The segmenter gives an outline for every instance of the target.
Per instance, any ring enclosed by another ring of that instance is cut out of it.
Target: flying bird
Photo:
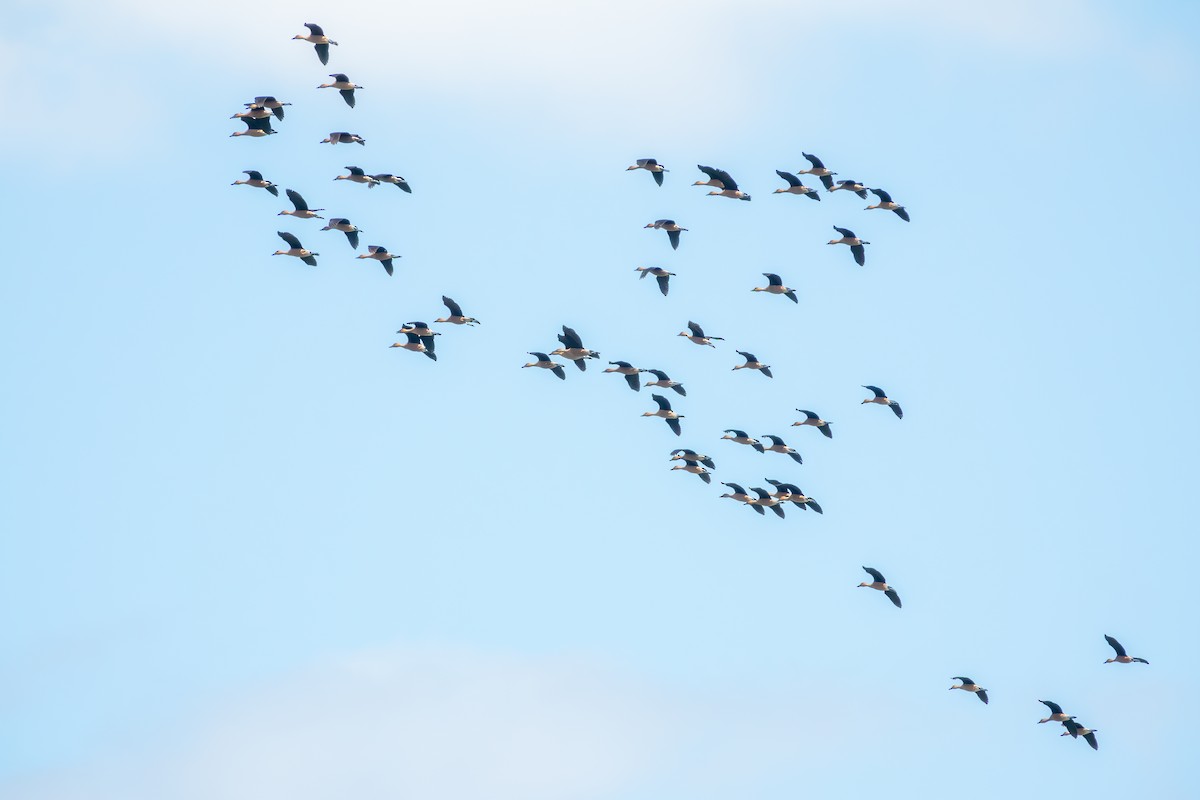
[[[696,323],[690,321],[686,324],[691,333],[681,332],[677,335],[687,338],[690,341],[698,345],[707,345],[715,348],[717,346],[711,343],[714,340],[723,340],[723,337],[707,336],[705,335],[702,328]]]
[[[680,470],[698,475],[706,484],[711,484],[711,477],[707,468],[696,462],[689,461],[682,465],[676,465],[671,468],[671,471]]]
[[[785,180],[788,184],[787,188],[778,188],[772,193],[788,193],[798,195],[804,195],[817,201],[821,200],[819,193],[816,189],[805,186],[796,175],[784,171],[776,170],[776,174]]]
[[[843,244],[850,246],[851,251],[857,264],[861,266],[865,266],[865,249],[863,246],[870,243],[859,238],[849,229],[833,226],[835,230],[841,234],[841,238],[831,240],[826,243],[830,245]]]
[[[640,391],[640,382],[639,373],[644,371],[632,366],[629,362],[621,361],[610,361],[609,364],[615,366],[602,370],[606,373],[617,373],[623,375],[631,389],[635,391]]]
[[[289,250],[277,250],[271,255],[286,255],[299,258],[305,263],[311,266],[317,266],[316,256],[320,254],[310,251],[304,248],[296,236],[288,232],[281,231],[276,234],[289,245]]]
[[[797,170],[796,175],[809,174],[819,178],[827,190],[832,190],[833,186],[832,176],[838,174],[829,170],[817,156],[806,153],[802,153],[803,157],[807,159],[811,165],[810,169]]]
[[[256,170],[244,170],[243,173],[248,175],[248,179],[244,180],[239,179],[234,181],[231,185],[247,185],[258,188],[263,188],[278,198],[278,190],[277,185],[263,178],[262,173]]]
[[[355,90],[365,88],[350,81],[346,74],[342,73],[334,73],[329,75],[335,80],[331,83],[324,83],[315,88],[321,89],[326,88],[333,88],[338,89],[341,96],[349,107],[355,108]]]
[[[867,191],[868,187],[858,181],[850,180],[840,180],[832,187],[827,190],[830,192],[841,190],[845,190],[853,192],[863,199],[867,199]]]
[[[1075,722],[1075,717],[1071,716],[1061,722],[1067,731],[1059,735],[1064,736],[1070,735],[1073,738],[1083,737],[1093,750],[1098,750],[1098,744],[1095,735],[1096,729],[1090,729]]]
[[[283,106],[287,106],[292,104],[279,101],[273,96],[256,96],[252,103],[244,104],[247,108],[255,106],[270,109],[278,120],[284,120],[284,111]]]
[[[365,139],[357,134],[345,132],[332,132],[324,139],[319,143],[330,143],[335,145],[339,143],[357,143],[365,146]]]
[[[657,379],[654,381],[646,381],[645,386],[655,386],[666,389],[670,388],[682,396],[686,396],[686,390],[680,382],[672,380],[664,371],[656,369],[647,369],[642,372],[654,375]]]
[[[424,346],[426,354],[433,354],[435,350],[435,342],[434,337],[441,334],[430,329],[427,323],[420,321],[406,322],[397,333],[403,333],[409,335],[414,335],[418,337]]]
[[[779,499],[763,488],[755,487],[751,487],[750,491],[756,493],[758,497],[745,501],[752,506],[762,508],[770,508],[775,514],[781,518],[785,518],[785,514]]]
[[[763,515],[765,514],[763,507],[750,501],[753,499],[740,484],[728,482],[722,482],[722,484],[731,488],[735,492],[722,494],[720,498],[729,498],[747,505],[755,510],[758,514]]]
[[[679,448],[671,451],[671,456],[669,460],[683,460],[689,462],[696,462],[702,464],[710,469],[715,469],[715,463],[709,456],[700,454],[693,450],[684,448]]]
[[[327,65],[329,56],[329,45],[338,46],[337,42],[332,40],[326,35],[325,35],[321,26],[311,23],[304,23],[304,26],[309,29],[309,35],[295,35],[292,40],[301,40],[314,44],[314,48],[319,59],[323,65]]]
[[[1047,707],[1051,713],[1047,718],[1038,720],[1039,724],[1050,722],[1064,722],[1072,718],[1064,713],[1060,705],[1051,701],[1037,700]]]
[[[801,455],[793,448],[787,445],[781,437],[774,435],[764,435],[763,438],[771,440],[772,444],[768,446],[763,444],[761,452],[774,452],[787,455],[799,464],[803,464]]]
[[[669,277],[677,275],[662,268],[652,267],[638,267],[634,270],[640,272],[639,279],[644,279],[648,273],[655,276],[660,290],[663,296],[667,296],[669,289]]]
[[[449,323],[459,325],[477,325],[481,323],[475,318],[464,316],[461,308],[458,303],[446,296],[442,296],[442,302],[446,306],[450,313],[449,317],[435,319],[434,323]]]
[[[791,426],[811,426],[815,427],[828,438],[832,439],[832,433],[829,427],[830,423],[822,419],[818,415],[811,411],[796,409],[799,413],[805,414],[805,419],[801,421],[795,422]]]
[[[697,164],[697,168],[709,176],[709,181],[697,181],[692,185],[709,186],[718,190],[707,193],[710,196],[720,196],[749,201],[751,196],[740,190],[736,182],[726,171]]]
[[[646,225],[643,228],[658,229],[667,231],[669,240],[673,249],[678,249],[680,238],[680,232],[689,230],[678,225],[674,220],[661,219]]]
[[[419,336],[413,333],[407,333],[407,342],[403,343],[397,342],[389,346],[393,348],[401,348],[415,352],[419,352],[423,353],[432,360],[437,361],[437,355],[430,349],[426,345]]]
[[[359,229],[347,219],[343,218],[330,218],[327,222],[326,226],[320,230],[324,231],[331,230],[336,230],[344,233],[353,249],[357,249],[359,245]]]
[[[899,404],[895,401],[888,398],[883,390],[877,387],[866,385],[862,386],[873,392],[874,397],[862,400],[862,404],[878,404],[890,407],[897,417],[903,419],[903,412]]]
[[[1135,662],[1149,665],[1148,661],[1142,658],[1128,656],[1123,646],[1114,638],[1105,634],[1105,639],[1115,652],[1115,657],[1106,660],[1104,663],[1121,663],[1126,664]]]
[[[660,417],[664,419],[670,428],[677,436],[681,435],[681,429],[679,421],[683,416],[672,410],[669,400],[662,395],[654,394],[652,398],[658,406],[658,410],[651,412],[643,412],[642,417]]]
[[[879,209],[892,211],[903,220],[907,222],[911,221],[905,207],[898,204],[893,201],[889,193],[881,189],[870,189],[870,192],[876,195],[881,201],[877,204],[867,206],[865,210]]]
[[[373,188],[378,183],[390,183],[405,192],[411,194],[412,190],[409,184],[404,178],[388,173],[380,173],[372,176],[376,182],[369,184],[369,188]]]
[[[537,360],[534,362],[524,364],[522,368],[535,367],[542,368],[551,370],[558,378],[565,380],[566,375],[562,365],[552,361],[549,356],[545,353],[533,351],[529,351],[529,354],[534,356]]]
[[[335,181],[344,180],[368,185],[368,187],[372,187],[381,181],[375,177],[367,175],[363,169],[357,166],[346,166],[343,168],[349,171],[350,175],[339,175],[334,178]]]
[[[761,273],[768,278],[769,283],[767,287],[756,287],[751,290],[754,292],[764,292],[786,296],[794,302],[798,304],[798,299],[794,290],[783,285],[782,280],[778,274],[770,273]]]
[[[315,212],[325,210],[324,208],[310,209],[302,196],[297,191],[287,188],[286,193],[288,198],[294,206],[294,210],[283,210],[277,215],[288,215],[302,219],[324,219]]]
[[[883,592],[897,608],[901,608],[901,601],[894,588],[887,584],[885,579],[881,573],[876,569],[863,566],[862,569],[868,573],[874,580],[870,583],[861,583],[857,586],[875,589]]]
[[[658,163],[656,159],[650,158],[644,158],[642,159],[637,159],[634,165],[627,167],[626,171],[641,169],[649,171],[652,175],[657,185],[663,186],[663,173],[668,170],[663,166]]]
[[[364,254],[360,254],[355,258],[362,259],[373,259],[379,261],[383,266],[389,276],[393,275],[393,258],[398,258],[401,256],[392,254],[384,246],[372,245],[368,245],[368,253]]]
[[[721,439],[733,441],[735,443],[747,445],[753,447],[756,451],[760,453],[764,452],[764,447],[758,440],[748,436],[746,432],[738,429],[726,429],[723,433],[732,435],[723,435]]]
[[[586,370],[585,359],[598,358],[600,354],[583,346],[581,339],[574,330],[564,325],[562,327],[563,333],[556,337],[563,346],[555,350],[551,351],[551,355],[560,355],[573,361],[581,372]]]
[[[253,137],[261,137],[277,133],[270,125],[270,116],[255,118],[243,116],[239,118],[246,124],[247,129],[243,131],[238,131],[229,135],[232,137],[248,136]]]
[[[798,486],[790,483],[785,483],[772,479],[766,481],[777,488],[776,496],[786,502],[791,502],[803,510],[809,508],[819,514],[823,514],[823,509],[813,498],[806,496]]]
[[[773,378],[769,365],[764,364],[758,360],[756,356],[746,351],[734,351],[745,358],[745,363],[732,367],[734,371],[741,369],[750,369],[759,371],[768,378]]]
[[[959,689],[974,693],[984,704],[988,704],[988,697],[985,689],[977,685],[974,681],[969,678],[959,676],[955,676],[953,680],[961,681],[962,685],[949,686],[950,690]]]

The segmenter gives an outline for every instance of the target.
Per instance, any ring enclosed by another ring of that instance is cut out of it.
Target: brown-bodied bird
[[[1128,656],[1123,646],[1114,638],[1105,634],[1105,639],[1115,652],[1115,657],[1106,660],[1104,663],[1121,663],[1125,664],[1137,662],[1135,663],[1149,664],[1148,661],[1142,658]]]
[[[663,186],[663,173],[668,170],[663,166],[658,163],[656,159],[650,158],[644,158],[642,159],[637,159],[635,165],[627,167],[626,171],[641,169],[648,171],[652,174],[657,185]]]
[[[840,244],[844,244],[849,246],[857,264],[861,266],[865,266],[865,250],[863,246],[872,243],[858,238],[850,229],[833,226],[835,230],[841,234],[841,238],[830,240],[827,244],[831,245]]]
[[[877,404],[884,405],[892,409],[897,417],[903,419],[903,412],[899,404],[895,401],[888,398],[883,390],[877,387],[866,385],[862,386],[873,392],[874,397],[862,400],[862,404]]]
[[[988,697],[985,689],[977,685],[974,681],[969,678],[960,676],[955,676],[953,680],[962,681],[962,685],[956,685],[949,687],[950,690],[959,689],[974,693],[984,704],[988,704]]]
[[[874,580],[870,583],[863,582],[857,586],[862,587],[871,588],[883,592],[897,608],[902,607],[900,598],[894,588],[888,585],[883,575],[876,569],[863,566],[862,569],[870,575]]]
[[[304,26],[309,29],[309,34],[305,35],[295,35],[292,40],[301,40],[314,44],[314,48],[319,59],[323,65],[327,65],[329,56],[329,45],[338,46],[337,42],[330,39],[324,32],[321,26],[311,23],[304,23]]]
[[[681,435],[681,429],[679,421],[683,416],[672,410],[669,400],[662,395],[654,394],[652,398],[658,406],[658,410],[651,412],[643,412],[642,417],[660,417],[664,419],[670,428],[677,436]]]

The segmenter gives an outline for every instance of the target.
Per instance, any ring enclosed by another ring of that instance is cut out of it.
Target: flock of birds
[[[833,181],[835,175],[816,154],[802,153],[811,166],[793,172],[775,171],[787,185],[773,193],[804,196],[820,202],[820,190],[803,184],[798,176],[807,174],[819,179],[827,194],[845,190],[867,200],[869,192],[879,200],[865,209],[890,211],[907,223],[911,219],[905,207],[893,201],[889,192],[854,180]],[[764,517],[767,509],[784,519],[786,505],[823,514],[822,506],[793,483],[767,478],[772,490],[722,481],[731,491],[719,496],[735,500]],[[586,361],[600,358],[600,353],[585,346],[582,337],[572,328],[563,324],[558,349],[528,352],[535,360],[524,364],[522,368],[542,368],[565,381],[567,372],[555,356],[573,362],[580,371],[586,371]],[[233,115],[248,127],[230,136],[264,137],[275,133],[270,120],[284,120],[286,103],[265,94],[244,105],[247,110]],[[685,387],[661,369],[640,368],[626,361],[610,361],[605,373],[621,374],[631,390],[641,392],[643,374],[655,376],[643,385],[674,391],[679,397],[688,397]],[[747,446],[757,452],[785,454],[797,464],[804,464],[801,454],[777,435],[767,434],[755,439],[744,430],[729,428],[720,439]],[[419,353],[436,362],[435,337],[442,335],[420,320],[405,323],[398,332],[407,338],[390,346]],[[676,448],[670,452],[671,470],[695,474],[708,485],[716,463],[711,456],[688,448]],[[691,184],[711,188],[707,195],[747,201],[752,199],[725,170],[697,164],[706,179]],[[1062,735],[1084,740],[1097,750],[1096,729],[1084,726],[1052,701],[1040,700],[1052,713],[1038,723],[1059,722],[1066,728]],[[406,179],[390,173],[369,174],[359,166],[345,166],[348,173],[334,178],[373,187],[387,182],[409,194],[413,192]],[[663,419],[675,436],[682,436],[681,415],[663,394],[650,395],[657,408],[641,415]],[[833,226],[839,236],[826,244],[848,246],[857,265],[865,265],[865,245],[871,244],[847,227]],[[328,65],[330,45],[336,45],[317,24],[304,23],[309,32],[292,37],[312,44],[322,65]],[[862,566],[872,580],[857,585],[879,591],[897,608],[903,607],[898,592],[877,568]],[[308,250],[292,232],[276,232],[289,248],[272,254],[294,257],[314,267],[319,253]],[[363,88],[343,73],[335,73],[317,89],[336,88],[350,109],[356,106],[355,92]],[[323,219],[296,190],[285,189],[292,207],[278,213],[296,219]],[[435,319],[434,324],[477,326],[480,320],[466,315],[453,298],[441,297],[449,315]],[[345,217],[330,217],[321,231],[338,231],[345,234],[352,249],[358,250],[360,230]],[[688,321],[686,330],[677,334],[699,346],[716,348],[722,337],[709,335],[695,321]],[[815,428],[827,438],[832,439],[831,423],[812,410],[795,409],[804,417],[790,425]],[[777,273],[762,273],[769,283],[751,291],[782,295],[799,304],[795,290],[787,287]],[[673,219],[658,219],[644,228],[666,231],[672,250],[678,250],[684,228]],[[393,259],[400,257],[381,245],[371,245],[356,258],[377,260],[393,276]],[[888,406],[898,419],[903,419],[902,407],[878,386],[863,385],[873,395],[860,402]],[[660,267],[636,267],[640,279],[653,275],[663,296],[667,296],[674,273]],[[647,170],[660,188],[668,169],[655,158],[640,158],[626,170]],[[734,350],[744,361],[731,368],[754,370],[772,379],[771,367],[749,351]],[[263,189],[278,198],[278,186],[253,169],[244,171],[248,178],[232,183]],[[959,683],[950,687],[975,694],[985,705],[990,701],[986,690],[969,677],[954,676]],[[1116,655],[1104,663],[1150,663],[1144,659],[1129,656],[1116,638],[1104,635]],[[366,145],[362,135],[335,131],[320,143]]]

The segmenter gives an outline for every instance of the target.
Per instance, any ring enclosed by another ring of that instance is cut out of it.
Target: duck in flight
[[[648,381],[643,385],[650,386],[654,386],[666,389],[672,389],[682,396],[686,396],[686,390],[680,382],[672,380],[664,371],[656,369],[647,369],[642,371],[655,376],[656,380],[652,381]]]
[[[672,471],[679,470],[685,471],[697,475],[707,484],[711,484],[711,476],[708,469],[704,466],[697,462],[688,460],[682,465],[676,465],[671,468]]]
[[[299,258],[305,263],[313,267],[317,266],[316,256],[321,254],[310,251],[304,248],[296,236],[288,232],[281,231],[276,234],[289,245],[289,250],[277,250],[271,255],[286,255]]]
[[[328,76],[335,80],[331,83],[324,83],[315,88],[321,89],[326,88],[333,88],[338,89],[341,96],[349,107],[355,108],[355,90],[365,88],[360,85],[353,83],[345,73],[333,73]]]
[[[799,464],[803,464],[801,455],[793,448],[787,445],[781,437],[774,435],[763,435],[763,439],[769,439],[772,443],[770,446],[764,445],[762,452],[774,452],[787,455]]]
[[[772,193],[788,193],[798,195],[804,195],[817,201],[821,200],[819,193],[816,189],[805,186],[796,175],[784,171],[776,170],[776,174],[788,183],[787,188],[778,188]]]
[[[335,145],[339,143],[357,143],[365,146],[365,139],[357,134],[345,132],[332,132],[324,139],[319,143],[329,143]]]
[[[329,56],[329,45],[338,46],[337,42],[330,39],[324,32],[321,26],[311,23],[304,23],[304,26],[309,29],[309,35],[295,35],[292,40],[301,40],[314,44],[314,48],[319,59],[323,65],[327,65]]]
[[[781,504],[783,502],[763,488],[757,487],[751,487],[750,491],[756,493],[758,497],[745,501],[750,505],[759,508],[770,508],[779,518],[785,518],[785,514]]]
[[[1075,722],[1075,717],[1071,716],[1061,722],[1067,730],[1059,736],[1066,736],[1070,735],[1074,738],[1082,737],[1091,746],[1093,750],[1098,750],[1098,744],[1095,735],[1096,729],[1090,729]]]
[[[353,249],[357,249],[359,245],[359,229],[347,219],[343,218],[332,218],[327,221],[327,225],[321,231],[336,230],[344,233]]]
[[[435,319],[434,323],[448,323],[458,325],[476,325],[481,324],[476,318],[464,316],[461,308],[458,303],[446,296],[442,296],[442,302],[446,306],[450,313],[449,317]]]
[[[880,202],[876,204],[867,206],[865,210],[879,209],[892,211],[903,220],[909,222],[910,218],[904,206],[899,205],[893,201],[889,193],[881,189],[873,189],[868,190],[879,198]]]
[[[248,179],[244,180],[236,180],[230,185],[247,185],[258,188],[262,188],[268,191],[274,196],[278,197],[278,190],[277,185],[263,178],[262,173],[256,170],[244,170],[243,173],[248,175]]]
[[[362,259],[373,259],[380,262],[389,276],[393,275],[393,258],[399,258],[400,256],[392,254],[384,246],[372,245],[368,245],[368,254],[360,254],[355,258]]]
[[[602,371],[606,373],[617,373],[623,375],[631,389],[635,391],[640,391],[640,379],[639,375],[643,370],[633,367],[629,362],[623,361],[610,361],[609,364],[613,366]]]
[[[346,166],[343,168],[349,171],[350,175],[339,175],[334,178],[335,181],[344,180],[368,185],[368,187],[372,187],[380,182],[376,177],[367,175],[363,169],[357,166]]]
[[[410,332],[406,332],[407,341],[403,343],[397,342],[389,346],[393,348],[401,348],[415,352],[419,352],[423,353],[432,360],[437,361],[437,355],[423,342],[421,337],[414,333]]]
[[[830,240],[827,244],[831,245],[844,244],[849,246],[856,262],[860,266],[865,266],[865,250],[864,245],[871,244],[870,242],[859,238],[849,229],[833,226],[835,230],[841,234],[841,238]]]
[[[524,364],[522,368],[534,367],[548,369],[560,379],[565,380],[566,375],[562,365],[552,361],[548,354],[535,351],[529,351],[528,354],[534,356],[537,360],[534,362]]]
[[[1148,661],[1142,658],[1128,656],[1123,646],[1114,638],[1105,634],[1105,639],[1115,652],[1115,657],[1106,660],[1104,663],[1121,663],[1126,664],[1135,662],[1149,665]]]
[[[726,429],[721,439],[733,441],[735,443],[747,445],[753,447],[757,452],[762,453],[765,449],[759,440],[749,437],[745,431],[736,429]],[[733,434],[732,436],[727,434]]]
[[[674,220],[665,219],[661,219],[643,226],[644,228],[665,230],[668,234],[669,241],[673,249],[678,249],[680,238],[680,232],[689,230],[678,225]]]
[[[656,159],[650,158],[645,158],[641,159],[637,159],[634,165],[627,167],[626,171],[641,169],[648,171],[653,175],[654,179],[658,186],[662,186],[664,177],[663,173],[668,170],[663,166],[658,163]]]
[[[812,411],[796,409],[800,413],[805,414],[805,419],[792,424],[792,426],[811,426],[815,427],[828,438],[832,439],[832,435],[829,422],[822,419]]]
[[[777,490],[775,494],[780,500],[793,503],[803,510],[810,508],[818,514],[823,514],[823,509],[813,498],[806,496],[799,487],[791,483],[786,483],[771,479],[767,479]]]
[[[648,273],[655,276],[660,290],[663,296],[667,296],[669,289],[669,277],[677,275],[662,268],[652,267],[638,267],[634,270],[640,272],[639,279],[644,279]]]
[[[405,192],[411,194],[412,190],[407,181],[402,177],[387,173],[383,173],[373,175],[374,183],[369,184],[369,188],[373,188],[376,185],[382,183],[390,183]]]
[[[655,394],[651,397],[658,406],[658,410],[651,412],[643,412],[642,417],[660,417],[664,419],[670,428],[677,436],[681,435],[681,429],[679,421],[684,416],[673,411],[669,400],[661,395]]]
[[[768,277],[768,287],[756,287],[751,290],[754,292],[765,292],[785,296],[794,302],[798,304],[798,299],[794,290],[783,285],[782,280],[778,274],[770,273],[762,273],[764,277]]]
[[[857,586],[862,587],[871,588],[883,592],[897,608],[902,607],[900,598],[894,588],[888,585],[883,575],[876,569],[864,566],[861,568],[873,578],[873,582],[869,583],[863,582]]]
[[[719,196],[748,201],[751,200],[751,196],[740,190],[736,182],[726,171],[707,166],[697,165],[697,168],[709,176],[709,181],[697,181],[692,185],[708,186],[718,190],[709,192],[708,196]]]
[[[585,359],[598,358],[600,354],[583,346],[581,339],[573,329],[562,325],[563,333],[556,336],[563,347],[551,351],[551,355],[558,355],[573,361],[581,372],[586,370]]]
[[[303,197],[297,191],[287,188],[286,193],[288,198],[294,206],[294,210],[283,210],[277,215],[288,215],[302,219],[324,219],[315,212],[325,210],[324,208],[310,209]]]
[[[729,482],[722,482],[722,484],[733,489],[733,493],[726,493],[719,496],[722,498],[729,498],[747,505],[755,510],[758,514],[763,515],[765,514],[763,507],[750,501],[753,499],[740,484]]]
[[[1048,717],[1038,721],[1039,724],[1050,722],[1064,722],[1071,718],[1063,712],[1060,705],[1051,701],[1039,700],[1038,702],[1046,706],[1051,713]]]
[[[284,107],[292,104],[279,101],[273,96],[256,96],[252,103],[244,104],[247,108],[251,108],[255,106],[270,109],[277,118],[282,121],[284,118]]]
[[[764,375],[769,378],[773,378],[769,365],[764,364],[757,359],[753,354],[745,351],[735,351],[745,359],[745,363],[733,367],[732,370],[747,369],[758,370]]]
[[[687,462],[696,462],[702,464],[710,469],[715,469],[715,463],[708,455],[700,454],[693,450],[684,448],[678,448],[671,451],[671,456],[669,460],[683,460]]]
[[[863,199],[867,199],[867,189],[866,185],[854,180],[840,180],[832,187],[827,190],[830,192],[841,190],[852,191]]]
[[[806,153],[802,153],[803,157],[807,159],[811,165],[810,169],[796,170],[796,175],[809,174],[819,178],[826,189],[831,191],[833,188],[832,176],[838,174],[829,170],[817,156]]]
[[[901,419],[903,418],[903,412],[899,404],[895,401],[888,398],[883,390],[875,386],[863,385],[863,387],[873,392],[874,397],[862,400],[862,404],[877,404],[884,405],[892,409],[896,416]]]
[[[690,331],[690,334],[686,332],[681,332],[677,335],[687,338],[690,341],[698,345],[706,345],[712,347],[717,347],[711,342],[714,340],[723,340],[723,337],[707,336],[705,335],[702,328],[696,323],[690,321],[686,324]]]
[[[270,125],[271,118],[269,115],[261,118],[254,118],[246,116],[237,117],[246,124],[247,129],[243,131],[238,131],[229,135],[233,137],[247,136],[254,137],[261,137],[278,133]]]
[[[988,704],[988,697],[985,689],[977,685],[974,681],[969,678],[960,676],[955,676],[953,680],[962,681],[961,685],[950,686],[950,690],[959,689],[974,693],[984,704]]]

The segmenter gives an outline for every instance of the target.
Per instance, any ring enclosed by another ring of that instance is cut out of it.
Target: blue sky
[[[187,10],[128,0],[102,11],[72,1],[18,11],[5,27],[3,104],[36,130],[6,148],[3,244],[3,512],[0,797],[24,800],[377,795],[518,798],[836,797],[882,785],[893,798],[1106,792],[1182,798],[1190,789],[1187,724],[1200,710],[1186,686],[1200,654],[1191,631],[1193,535],[1198,258],[1189,211],[1197,176],[1197,10],[1189,4],[876,2],[812,3],[521,3],[407,8],[371,1],[337,17],[320,4],[222,2]],[[655,406],[597,363],[565,380],[521,367],[529,350],[551,350],[564,323],[605,357],[663,369],[687,385],[682,438],[640,413]],[[679,445],[711,454],[719,481],[795,481],[827,512],[760,518],[666,461]],[[253,167],[402,256],[392,279],[319,223],[275,216],[287,203],[231,182]],[[770,193],[813,151],[843,176],[887,189],[911,210],[911,225],[840,192],[816,202]],[[388,347],[403,321],[440,317],[445,293],[484,325],[443,331],[437,362]],[[241,104],[264,92],[292,102],[277,137],[230,139]],[[1100,730],[1100,753],[1038,725],[1044,697]],[[780,434],[804,454],[804,465],[718,440],[725,427]],[[696,163],[728,169],[755,198],[748,203],[704,196]],[[406,176],[414,194],[332,181],[346,163]],[[294,34],[314,20],[339,42],[326,69]],[[273,257],[285,229],[322,254],[318,269]],[[837,223],[872,241],[865,269],[828,241]],[[863,563],[882,569],[906,607],[857,589]],[[353,111],[318,85],[334,70],[365,86]],[[714,351],[675,337],[690,318],[727,341]],[[665,216],[689,228],[678,251],[643,224]],[[810,407],[834,422],[834,440],[789,425]],[[1152,665],[1105,665],[1107,632]],[[772,363],[775,379],[732,369],[736,347]],[[625,166],[649,155],[671,167],[663,188]],[[633,268],[660,265],[678,273],[666,299]],[[904,405],[905,419],[859,401],[878,384]],[[990,706],[945,688],[963,674],[989,688]],[[801,303],[749,291],[777,271]],[[317,145],[332,130],[360,132],[367,147]]]

